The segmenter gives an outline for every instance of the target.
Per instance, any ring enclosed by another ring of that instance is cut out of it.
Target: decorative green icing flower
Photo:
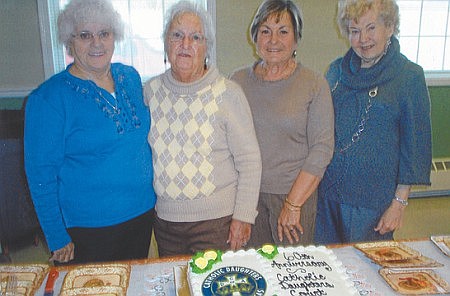
[[[191,261],[189,263],[191,267],[193,272],[198,274],[203,273],[211,269],[214,264],[222,261],[221,256],[222,258],[222,252],[219,250],[209,250],[202,252],[198,252],[193,256]]]
[[[278,250],[276,245],[268,244],[264,244],[261,248],[257,250],[257,252],[268,259],[272,259],[278,254]]]

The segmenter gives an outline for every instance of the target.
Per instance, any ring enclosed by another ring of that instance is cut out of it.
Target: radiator
[[[431,177],[431,186],[413,186],[411,192],[410,197],[423,197],[446,196],[450,196],[450,158],[437,158],[432,160]]]

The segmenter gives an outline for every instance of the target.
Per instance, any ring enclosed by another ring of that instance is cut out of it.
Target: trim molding
[[[438,190],[436,191],[431,191],[415,192],[411,192],[409,196],[409,198],[423,198],[442,197],[449,197],[450,195],[450,190]]]
[[[216,7],[216,0],[207,0],[207,10],[209,13],[211,17],[213,25],[213,29],[215,34],[216,37],[217,35],[217,27],[216,14],[217,16]],[[217,38],[215,42],[214,41],[214,46],[212,51],[210,54],[211,63],[214,65],[217,65],[217,53],[216,55],[217,48],[216,50],[217,42]]]
[[[33,88],[14,89],[6,89],[4,90],[0,89],[0,100],[6,98],[24,98],[29,95],[29,93],[36,87],[31,87]]]
[[[51,21],[49,15],[49,8],[48,1],[37,1],[38,7],[39,26],[40,30],[41,45],[43,56],[44,71],[45,79],[47,79],[52,76],[55,72],[55,68],[54,61],[53,57],[54,53],[52,46],[52,41],[51,34],[52,36],[51,25]]]

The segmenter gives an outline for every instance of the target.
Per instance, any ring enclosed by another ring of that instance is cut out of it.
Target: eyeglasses
[[[180,31],[173,31],[175,32],[170,32],[168,38],[170,42],[177,43],[183,41],[186,36],[185,33],[184,33]],[[206,39],[204,35],[200,33],[192,33],[187,36],[189,40],[190,41],[195,44],[201,43]]]
[[[76,34],[72,34],[73,39],[74,38],[78,38],[83,41],[86,42],[91,42],[95,37],[96,36],[100,39],[98,40],[105,41],[110,40],[113,36],[113,32],[110,30],[102,30],[96,33],[93,33],[89,31],[82,31]]]

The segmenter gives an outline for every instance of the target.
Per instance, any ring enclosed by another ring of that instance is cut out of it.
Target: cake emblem
[[[226,266],[213,271],[205,279],[202,284],[202,294],[206,296],[218,295],[223,296],[239,295],[246,296],[261,296],[265,294],[267,287],[266,279],[258,272],[246,267],[236,266]]]

